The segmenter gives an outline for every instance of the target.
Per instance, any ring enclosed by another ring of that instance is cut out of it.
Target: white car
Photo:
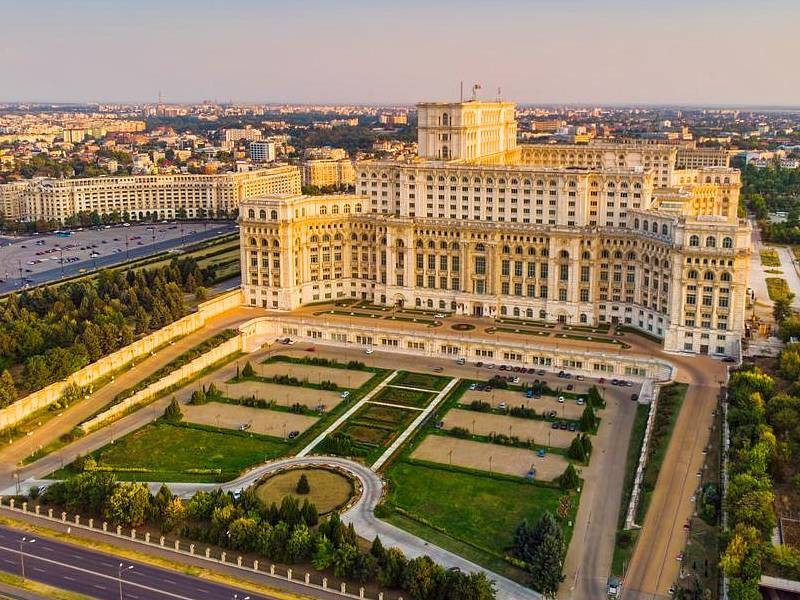
[[[340,396],[343,400],[344,399],[348,398],[350,394],[350,391],[346,390],[340,394]]]
[[[584,405],[585,402],[584,399],[579,397],[577,400],[577,405]]]
[[[435,320],[436,319],[442,319],[446,318],[446,315],[441,313],[438,313],[434,315]]]
[[[367,348],[364,352],[366,355],[370,355],[374,353],[374,351],[372,348]]]
[[[565,401],[565,400],[564,396],[559,396],[558,398],[558,402],[560,403],[564,403]]]

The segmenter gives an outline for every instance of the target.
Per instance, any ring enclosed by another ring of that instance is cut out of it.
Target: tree
[[[178,422],[182,420],[183,414],[177,399],[173,396],[168,406],[165,410],[164,415],[165,419],[172,422]]]
[[[563,566],[564,544],[563,533],[554,516],[547,511],[542,516],[531,536],[532,549],[530,555],[530,572],[534,589],[545,595],[554,595],[563,579]]]
[[[12,374],[5,368],[0,376],[0,408],[6,407],[13,403],[17,398],[17,393],[15,384]]]
[[[791,306],[793,300],[795,296],[792,292],[786,293],[773,298],[773,318],[779,325],[793,314]]]
[[[303,495],[310,493],[310,488],[308,480],[306,474],[301,474],[301,475],[296,486],[296,493]]]
[[[574,466],[570,462],[564,472],[559,478],[559,482],[561,489],[568,490],[577,489],[580,484],[580,479]]]
[[[592,406],[587,404],[583,411],[580,419],[579,426],[580,430],[584,432],[588,432],[592,431],[595,427],[597,423],[595,414]]]
[[[204,404],[208,401],[206,394],[203,390],[195,390],[192,394],[189,402],[193,405],[200,405]]]
[[[313,547],[313,534],[306,524],[301,522],[293,530],[287,544],[287,559],[291,562],[305,561],[310,557]]]
[[[370,550],[370,554],[376,559],[378,563],[381,567],[385,566],[386,560],[386,551],[378,535],[376,535],[372,543]]]
[[[408,561],[402,551],[397,548],[391,547],[386,552],[385,560],[379,575],[379,581],[382,586],[392,588],[399,588],[404,584]]]
[[[113,492],[107,500],[104,507],[103,513],[108,520],[116,524],[133,527],[138,527],[144,523],[150,504],[150,494],[145,483],[123,483],[116,486]]]
[[[442,567],[434,563],[432,559],[428,556],[422,556],[409,561],[406,568],[404,585],[403,586],[409,593],[414,598],[418,600],[432,600],[441,597],[440,592],[444,586],[445,576],[445,572]]]
[[[250,362],[248,360],[242,370],[241,375],[243,377],[252,377],[255,375],[255,371]]]

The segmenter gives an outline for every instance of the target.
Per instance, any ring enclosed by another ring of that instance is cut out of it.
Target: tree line
[[[182,537],[242,552],[258,553],[270,560],[288,565],[309,562],[319,571],[332,570],[336,577],[360,583],[375,582],[383,587],[402,590],[416,600],[492,600],[495,596],[492,582],[482,573],[463,573],[456,569],[446,570],[427,556],[409,559],[397,548],[385,548],[377,536],[367,551],[363,549],[352,524],[344,525],[336,511],[320,520],[316,507],[306,499],[301,503],[292,496],[285,496],[280,503],[267,505],[259,498],[254,487],[244,490],[238,497],[220,490],[196,492],[188,501],[181,500],[164,485],[152,496],[144,483],[118,483],[112,473],[92,471],[49,485],[42,500],[65,507],[70,512],[101,515],[113,524],[136,528],[146,524],[158,527],[163,534],[175,530]]]
[[[184,293],[195,292],[208,280],[208,272],[199,268],[194,258],[175,259],[168,265],[154,269],[101,271],[96,278],[38,288],[10,295],[0,307],[0,408],[12,403],[20,393],[29,393],[66,377],[77,370],[130,343],[135,339],[162,327],[186,315]]]
[[[800,477],[797,472],[797,462],[800,457],[800,397],[793,395],[797,390],[797,378],[786,391],[780,391],[774,379],[755,366],[749,365],[734,373],[730,379],[728,421],[730,429],[730,479],[725,498],[729,514],[726,546],[721,558],[721,568],[730,580],[730,597],[745,600],[760,600],[759,583],[763,571],[794,579],[800,578],[800,551],[788,545],[774,546],[770,540],[776,523],[776,504],[775,484],[789,482],[797,494],[800,489]],[[781,371],[788,369],[785,374],[796,374],[795,365],[800,365],[797,347],[789,346],[779,361]]]

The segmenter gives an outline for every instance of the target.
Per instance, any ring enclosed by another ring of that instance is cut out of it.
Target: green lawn
[[[774,301],[789,296],[789,291],[788,284],[784,279],[776,277],[767,277],[765,280],[767,287],[769,297]]]
[[[511,547],[515,527],[523,518],[534,524],[546,510],[556,514],[559,498],[564,494],[561,490],[532,483],[522,479],[483,474],[401,460],[393,464],[387,472],[390,488],[387,503],[389,508],[396,507],[418,519],[415,534],[457,552],[461,544],[470,544],[474,551],[470,559],[482,564],[494,566]],[[403,519],[390,518],[400,526],[404,528]],[[568,540],[572,532],[565,527],[565,535]],[[573,502],[573,511],[577,509],[577,498]],[[451,538],[459,544],[449,543]]]
[[[393,385],[400,385],[420,388],[432,390],[440,390],[444,388],[450,380],[449,377],[420,373],[403,371],[390,383]]]
[[[780,259],[775,249],[765,249],[760,251],[760,257],[762,265],[768,267],[780,267],[781,265]]]
[[[432,392],[427,392],[390,387],[386,386],[373,399],[373,401],[421,408],[426,406],[430,403],[434,396]],[[394,384],[393,380],[390,384]]]
[[[146,472],[118,472],[119,479],[131,479],[161,481],[182,481],[207,482],[226,481],[232,479],[248,466],[282,455],[289,446],[282,441],[271,437],[201,426],[175,425],[159,420],[109,444],[92,454],[99,465],[115,467],[122,469],[147,469]],[[220,473],[187,473],[193,469],[213,470],[218,468]]]

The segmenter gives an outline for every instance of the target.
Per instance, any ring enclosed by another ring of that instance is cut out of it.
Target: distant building
[[[338,160],[328,159],[317,159],[304,162],[302,167],[303,179],[303,184],[321,187],[327,187],[347,185],[353,185],[355,182],[355,172],[352,163],[348,158]]]
[[[182,208],[189,218],[204,216],[224,216],[233,214],[242,199],[277,194],[299,194],[301,190],[300,171],[294,166],[280,166],[268,169],[260,169],[242,173],[227,173],[215,175],[151,175],[70,179],[40,178],[0,185],[0,211],[7,217],[21,221],[52,220],[61,222],[80,212],[96,212],[101,215],[116,213],[131,220],[146,219],[154,215],[160,219],[174,219]]]
[[[402,125],[408,125],[408,117],[406,113],[388,114],[390,113],[383,113],[379,115],[379,123],[392,127]]]
[[[276,157],[276,148],[274,142],[262,141],[252,141],[249,146],[250,158],[256,162],[273,162]]]
[[[258,129],[248,127],[246,128],[233,128],[224,130],[224,141],[238,141],[243,139],[249,141],[254,141],[262,139],[262,132]]]

